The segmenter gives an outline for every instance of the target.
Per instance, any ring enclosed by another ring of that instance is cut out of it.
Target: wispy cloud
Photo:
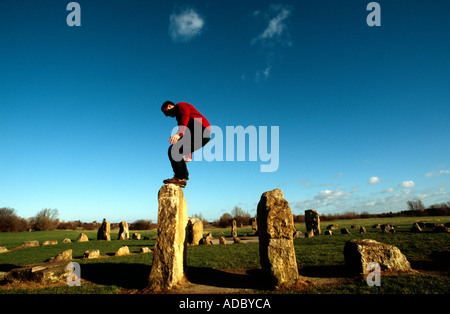
[[[262,13],[259,11],[255,11],[253,15],[257,17],[262,15],[266,21],[267,25],[265,29],[256,37],[250,42],[253,44],[259,43],[265,46],[272,46],[278,44],[292,46],[292,42],[287,24],[290,16],[292,15],[293,8],[288,5],[272,4],[269,9],[267,13]]]
[[[446,174],[450,174],[450,170],[441,170],[437,172],[435,171],[430,172],[424,175],[426,177],[441,176]]]
[[[191,8],[185,8],[180,11],[176,13],[175,12],[170,15],[169,34],[174,42],[187,42],[200,35],[202,31],[205,24],[204,20],[195,9]]]
[[[240,77],[245,80],[250,79],[256,82],[266,80],[270,77],[272,69],[272,60],[276,53],[274,48],[280,47],[292,47],[292,42],[288,25],[293,11],[293,7],[288,5],[276,4],[272,4],[266,12],[258,11],[253,12],[253,18],[262,18],[265,23],[264,29],[255,37],[251,40],[250,44],[253,46],[259,46],[266,58],[266,64],[249,76],[244,74]]]

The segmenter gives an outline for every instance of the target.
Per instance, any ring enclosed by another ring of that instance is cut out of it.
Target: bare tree
[[[42,209],[34,218],[34,226],[33,226],[35,230],[43,231],[46,230],[52,230],[56,229],[58,222],[57,223],[58,216],[59,214],[57,209]]]

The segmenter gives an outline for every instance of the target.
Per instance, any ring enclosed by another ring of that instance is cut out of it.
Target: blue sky
[[[366,22],[368,1],[355,0],[343,1],[320,0],[274,1],[255,0],[235,1],[147,1],[141,0],[77,1],[81,8],[81,26],[67,26],[67,0],[2,0],[0,7],[0,207],[13,207],[19,216],[29,218],[44,208],[58,208],[61,220],[101,221],[104,217],[112,222],[157,219],[157,194],[163,180],[173,175],[167,156],[170,133],[177,121],[160,113],[160,105],[166,100],[190,102],[213,124],[225,130],[226,126],[279,126],[279,166],[276,172],[260,172],[261,161],[195,161],[188,164],[190,179],[185,190],[189,215],[201,214],[211,221],[238,205],[253,215],[262,192],[282,188],[294,214],[303,214],[305,209],[313,208],[324,214],[348,211],[367,211],[372,213],[405,210],[407,200],[421,199],[426,205],[449,200],[450,180],[450,108],[450,26],[448,1],[378,1],[381,9],[381,26],[369,27]]]

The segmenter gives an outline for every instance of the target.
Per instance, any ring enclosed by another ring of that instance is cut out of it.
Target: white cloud
[[[373,176],[374,177],[370,177],[368,181],[369,186],[370,185],[373,185],[381,182],[381,179],[379,177]]]
[[[289,34],[288,27],[286,23],[289,17],[291,16],[293,8],[287,5],[283,5],[271,5],[269,9],[269,13],[265,15],[268,22],[267,26],[262,33],[252,40],[252,44],[259,42],[264,45],[271,45],[275,43],[281,43],[290,46],[292,45]],[[256,16],[262,15],[260,11],[255,11],[253,15]]]
[[[388,188],[382,191],[381,193],[390,193],[394,191],[396,189],[392,187],[390,188]]]
[[[415,187],[415,182],[411,180],[409,180],[401,182],[398,186],[402,188],[411,188]]]
[[[432,171],[424,175],[426,177],[441,176],[445,174],[450,174],[450,170],[441,170],[438,172]]]
[[[303,201],[295,202],[294,201],[294,205],[296,209],[302,210],[310,208],[318,208],[330,206],[337,208],[341,207],[344,203],[347,197],[352,193],[346,192],[340,189],[335,190],[323,190],[311,198]]]
[[[178,13],[174,13],[170,16],[169,33],[173,41],[178,42],[186,42],[200,35],[204,26],[204,20],[195,10],[191,8],[187,8]]]

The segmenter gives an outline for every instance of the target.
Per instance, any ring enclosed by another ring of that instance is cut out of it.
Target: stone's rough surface
[[[278,189],[263,193],[257,208],[257,216],[260,260],[262,269],[264,273],[268,278],[270,284],[277,285],[284,283],[293,283],[299,278],[297,265],[293,242],[293,236],[296,230],[294,224],[292,213],[288,203],[284,198],[283,191]]]
[[[98,250],[87,250],[89,251],[85,251],[84,254],[83,258],[91,259],[95,258],[99,258],[100,254],[100,251]]]
[[[37,241],[25,241],[23,244],[24,247],[30,247],[39,246],[39,242]]]
[[[104,219],[103,220],[102,224],[98,230],[97,235],[97,240],[103,240],[110,241],[110,223]]]
[[[58,241],[56,240],[47,240],[45,241],[44,241],[42,245],[57,245],[58,243]]]
[[[182,189],[174,184],[166,184],[159,190],[158,197],[159,208],[158,211],[158,235],[153,253],[153,262],[149,280],[150,287],[155,287],[169,289],[181,284],[185,281],[184,271],[185,251],[185,241],[187,221],[187,204]]]
[[[141,247],[140,249],[140,253],[149,253],[152,251],[147,247]]]
[[[64,251],[59,254],[55,257],[55,261],[72,260],[72,249],[70,249],[65,251]]]
[[[71,240],[69,238],[65,238],[62,242],[63,243],[71,243]]]
[[[129,238],[129,230],[128,225],[126,221],[122,221],[121,223],[120,221],[119,227],[118,240],[128,240]]]
[[[379,264],[382,271],[397,271],[404,272],[412,270],[410,264],[406,258],[397,247],[378,242],[370,239],[365,239],[361,240],[351,240],[346,242],[344,248],[344,253],[345,263],[349,270],[350,271],[356,273],[362,273],[366,274],[371,271],[367,269],[367,265],[372,262],[375,262]]]
[[[252,233],[255,234],[257,233],[257,221],[256,216],[254,219],[253,217],[251,221],[252,223]]]
[[[8,251],[6,247],[4,246],[0,246],[0,253],[4,253]]]
[[[87,236],[88,235],[86,235],[83,233],[82,233],[78,236],[77,241],[78,242],[88,242],[89,240]]]
[[[141,238],[141,234],[137,233],[134,233],[132,237],[134,240],[140,240]]]
[[[66,270],[67,261],[55,261],[55,262],[36,264],[14,269],[5,274],[4,279],[7,282],[13,283],[16,282],[27,282],[48,283],[52,283],[61,281],[66,279],[73,270]]]
[[[306,226],[307,234],[311,231],[313,231],[314,235],[320,235],[321,233],[320,224],[320,220],[318,212],[314,210],[310,209],[305,211],[305,222]]]
[[[203,236],[203,225],[202,221],[196,218],[189,218],[188,221],[186,231],[186,235],[187,243],[190,245],[198,245],[201,240]]]
[[[119,256],[130,255],[130,252],[128,246],[123,246],[121,247],[116,251],[115,256]]]

